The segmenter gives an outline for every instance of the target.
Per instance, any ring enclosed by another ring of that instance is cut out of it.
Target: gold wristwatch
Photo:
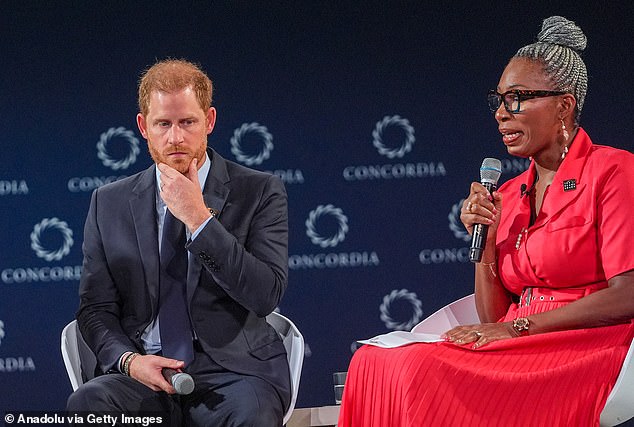
[[[512,326],[515,331],[521,336],[522,335],[527,335],[529,330],[530,322],[528,318],[524,317],[519,317],[521,318],[514,319],[512,322]]]

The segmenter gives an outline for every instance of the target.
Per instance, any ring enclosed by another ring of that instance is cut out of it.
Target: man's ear
[[[215,125],[216,119],[216,110],[214,107],[210,107],[206,115],[207,134],[210,134],[213,130]]]
[[[140,113],[138,113],[136,117],[137,125],[139,129],[140,132],[145,139],[147,139],[147,123],[145,117]]]

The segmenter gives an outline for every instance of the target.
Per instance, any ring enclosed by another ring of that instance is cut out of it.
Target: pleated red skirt
[[[600,414],[619,373],[634,333],[634,323],[615,326],[541,334],[497,341],[475,350],[469,345],[461,346],[450,343],[416,344],[390,349],[367,346],[360,348],[353,356],[344,390],[339,427],[474,426],[545,426],[598,426]],[[530,307],[524,307],[519,314],[512,308],[506,318],[529,314]],[[546,311],[551,304],[543,304],[538,311]]]

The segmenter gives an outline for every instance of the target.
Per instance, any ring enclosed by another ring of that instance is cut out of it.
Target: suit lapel
[[[156,217],[156,190],[155,165],[144,171],[138,182],[133,189],[134,196],[129,202],[135,229],[137,242],[141,258],[145,271],[146,282],[151,300],[151,305],[154,317],[158,301],[159,265],[158,231]]]
[[[567,156],[557,171],[548,191],[548,196],[545,200],[538,218],[535,225],[551,218],[556,218],[558,213],[575,201],[583,192],[586,185],[582,178],[582,174],[592,143],[584,130],[580,128]],[[570,182],[574,181],[574,189],[569,186],[566,191],[563,186],[566,181]]]
[[[230,180],[227,170],[226,161],[212,149],[208,149],[207,154],[211,160],[211,167],[207,179],[203,188],[203,198],[207,207],[214,209],[216,211],[218,220],[222,220],[222,212],[225,206],[230,190],[227,184]],[[202,265],[196,257],[189,257],[187,288],[188,301],[190,304],[199,281],[202,269]]]

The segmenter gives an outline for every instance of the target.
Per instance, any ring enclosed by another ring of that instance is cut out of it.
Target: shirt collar
[[[583,128],[579,127],[576,135],[573,141],[571,142],[569,151],[556,173],[550,187],[557,188],[562,187],[563,181],[574,179],[579,181],[582,173],[583,167],[587,159],[588,153],[591,149],[593,144],[590,138]],[[530,165],[524,183],[529,190],[534,185],[536,177],[536,168],[533,160]]]

